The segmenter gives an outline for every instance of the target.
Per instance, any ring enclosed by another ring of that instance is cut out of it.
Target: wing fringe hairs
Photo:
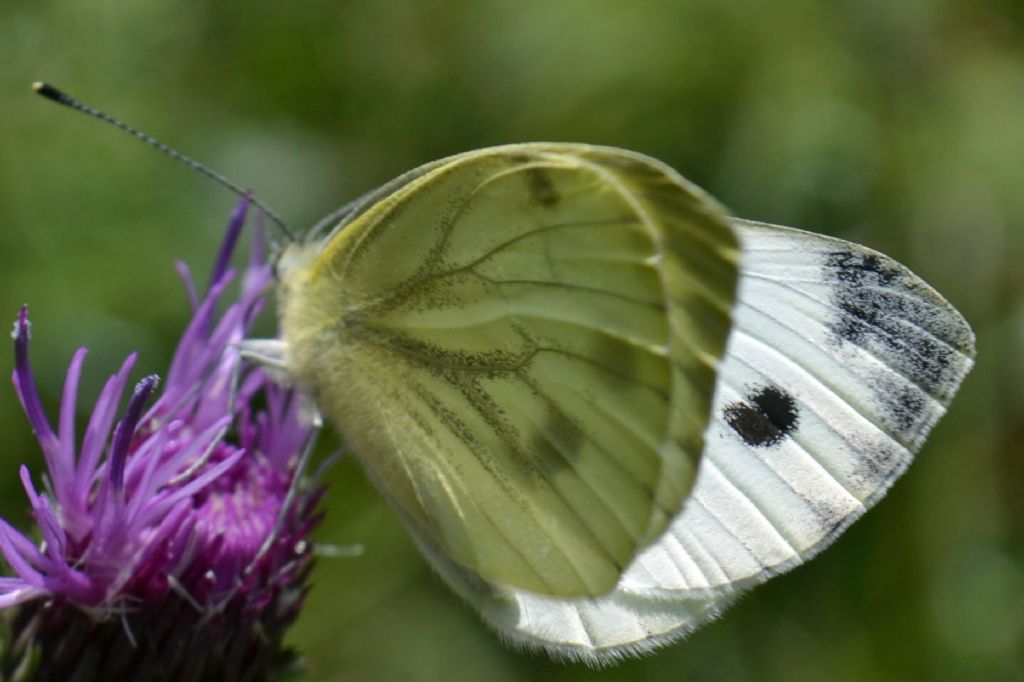
[[[744,247],[735,323],[721,368],[707,444],[694,491],[665,534],[636,558],[613,590],[600,598],[565,600],[489,584],[456,565],[421,536],[415,539],[440,574],[508,643],[563,659],[602,666],[670,644],[719,615],[747,590],[814,557],[880,499],[907,467],[973,364],[974,336],[966,322],[939,294],[893,259],[859,245],[794,229],[735,220]],[[785,348],[797,317],[780,312],[796,303],[803,306],[800,334],[821,353],[787,360],[766,352],[765,345]],[[756,497],[757,484],[781,494]],[[768,538],[756,545],[749,538],[756,534]],[[742,480],[737,471],[755,472]],[[780,458],[797,459],[785,466]]]

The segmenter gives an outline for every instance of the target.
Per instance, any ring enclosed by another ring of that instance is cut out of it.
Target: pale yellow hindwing
[[[324,413],[351,443],[374,480],[418,533],[486,581],[557,596],[601,595],[611,589],[636,553],[660,535],[692,487],[709,417],[718,361],[724,352],[737,278],[737,242],[724,211],[711,199],[661,162],[624,150],[569,144],[524,144],[480,150],[430,164],[393,183],[323,243],[305,246],[283,269],[283,329],[293,376],[313,390]]]

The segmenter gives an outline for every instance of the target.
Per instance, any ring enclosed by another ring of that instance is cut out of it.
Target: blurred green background
[[[509,650],[439,583],[352,460],[334,467],[322,541],[365,544],[364,556],[321,560],[309,602],[291,637],[313,662],[315,680],[1024,680],[1024,104],[1024,6],[1017,0],[718,1],[527,0],[228,2],[2,0],[0,15],[0,318],[29,301],[34,323],[34,362],[49,406],[55,405],[67,361],[77,345],[89,345],[86,398],[130,350],[143,352],[138,372],[161,372],[189,310],[172,267],[172,258],[185,258],[199,274],[207,271],[233,196],[113,131],[34,97],[27,84],[47,79],[207,162],[256,192],[295,225],[306,225],[347,200],[422,162],[472,148],[513,141],[573,140],[633,148],[667,161],[744,217],[798,226],[859,241],[890,254],[926,278],[966,315],[978,333],[979,363],[916,463],[882,503],[817,560],[752,592],[719,620],[656,655],[599,672]],[[42,461],[10,389],[0,391],[0,432],[3,436],[0,513],[22,526],[28,518],[14,467],[26,461],[39,473]]]

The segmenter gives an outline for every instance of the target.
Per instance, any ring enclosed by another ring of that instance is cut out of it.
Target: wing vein
[[[797,433],[793,433],[788,436],[792,441],[796,445],[849,495],[855,500],[862,501],[840,479],[838,472],[821,460],[797,437]],[[844,434],[831,427],[830,420],[810,401],[800,400],[801,408],[817,416],[822,423],[839,439],[845,443],[853,453],[858,451],[853,442]],[[771,383],[780,383],[776,377],[767,374],[737,355],[733,358],[742,363],[753,372],[763,377]],[[889,438],[891,442],[904,451],[908,452],[901,443],[893,439]],[[722,381],[729,384],[735,392],[736,387],[723,376]],[[849,405],[844,400],[843,405]]]
[[[544,425],[536,422],[530,416],[521,412],[543,436],[546,442],[556,451],[563,462],[576,473],[580,480],[584,482],[595,498],[616,521],[627,536],[635,540],[634,534],[630,532],[626,523],[618,507],[607,500],[603,493],[577,465],[574,459],[552,435]],[[528,386],[544,399],[551,409],[553,404],[548,396],[535,387],[530,385],[525,379],[520,379]],[[586,518],[567,502],[573,512],[586,527],[590,527]],[[577,433],[581,435],[596,447],[596,443],[581,429],[577,429]],[[604,449],[598,448],[602,453]],[[563,418],[568,418],[563,413]],[[622,466],[616,467],[621,470]]]
[[[796,287],[791,284],[797,282],[812,284],[823,284],[821,280],[773,277],[744,270],[743,276],[775,284],[791,291],[830,310],[842,310],[829,302]],[[970,356],[950,341],[925,328],[906,317],[893,316],[895,320],[918,331],[921,335],[955,353],[963,360],[971,360]],[[927,301],[918,296],[914,296],[895,287],[882,287],[869,285],[860,287],[865,290],[898,295],[905,300],[914,303],[927,305]],[[851,315],[861,323],[878,331],[889,337],[894,336],[890,331],[879,325],[861,317]],[[923,354],[911,345],[907,350],[919,358],[924,358]],[[842,311],[846,316],[851,314],[846,311]]]
[[[418,386],[414,386],[414,391],[426,407],[432,411],[438,420],[455,438],[463,443],[494,481],[519,508],[531,518],[538,529],[550,538],[550,533],[539,521],[534,509],[513,490],[503,476],[498,475],[484,456],[462,438],[457,430],[452,427],[449,421],[452,417],[444,410],[439,408],[428,391]],[[475,505],[499,535],[505,538],[507,546],[513,548],[522,558],[525,564],[535,571],[542,582],[551,585],[544,577],[544,573],[533,566],[527,555],[523,554],[495,520],[492,513],[480,505]],[[552,541],[552,545],[561,553],[570,569],[577,575],[583,585],[588,584],[573,560],[558,543]],[[465,481],[461,479],[449,462],[448,470],[451,479],[460,482],[462,488],[466,489]],[[442,456],[439,461],[447,462],[447,458]],[[442,449],[438,448],[434,451],[440,455]],[[466,495],[467,499],[472,500],[472,495]]]
[[[885,436],[910,450],[910,444],[898,438],[898,434],[892,433],[877,420],[859,407],[856,403],[794,357],[780,349],[772,346],[756,336],[747,332],[738,326],[734,331],[757,343],[769,352],[775,354],[791,363],[820,385],[825,390],[841,399],[858,413],[863,419],[871,424]],[[747,304],[747,308],[760,315],[770,322],[784,328],[794,335],[801,336],[794,329],[758,308]],[[883,367],[892,370],[891,366],[876,359]],[[894,369],[893,374],[901,376]]]
[[[729,486],[739,495],[745,498],[752,508],[761,516],[763,521],[773,529],[795,556],[800,556],[800,552],[794,543],[794,539],[788,536],[783,527],[769,516],[762,507],[738,482],[733,480],[720,466],[709,458],[703,461]]]
[[[541,468],[522,444],[517,442],[511,429],[501,418],[498,407],[492,395],[479,386],[468,386],[460,382],[459,389],[466,401],[499,437],[511,451],[518,451],[534,475],[535,482],[547,490],[578,520],[590,539],[593,547],[598,548],[612,565],[621,568],[622,564],[602,541],[561,490],[545,477]],[[542,519],[543,515],[528,498],[517,498],[524,512],[528,513],[536,525],[550,540],[551,545],[557,547],[580,580],[582,585],[588,585],[586,574],[566,549],[562,547],[559,539]],[[485,454],[471,450],[490,472],[490,467],[484,464]]]

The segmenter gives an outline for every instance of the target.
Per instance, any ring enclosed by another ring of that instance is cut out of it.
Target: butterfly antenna
[[[224,176],[192,158],[166,145],[150,135],[135,128],[103,112],[78,101],[52,85],[41,82],[36,82],[31,86],[36,93],[52,101],[110,124],[149,145],[169,157],[204,175],[239,196],[246,196],[248,192]],[[294,233],[279,215],[260,200],[248,194],[250,201],[273,221],[287,240],[291,242],[295,241]]]

